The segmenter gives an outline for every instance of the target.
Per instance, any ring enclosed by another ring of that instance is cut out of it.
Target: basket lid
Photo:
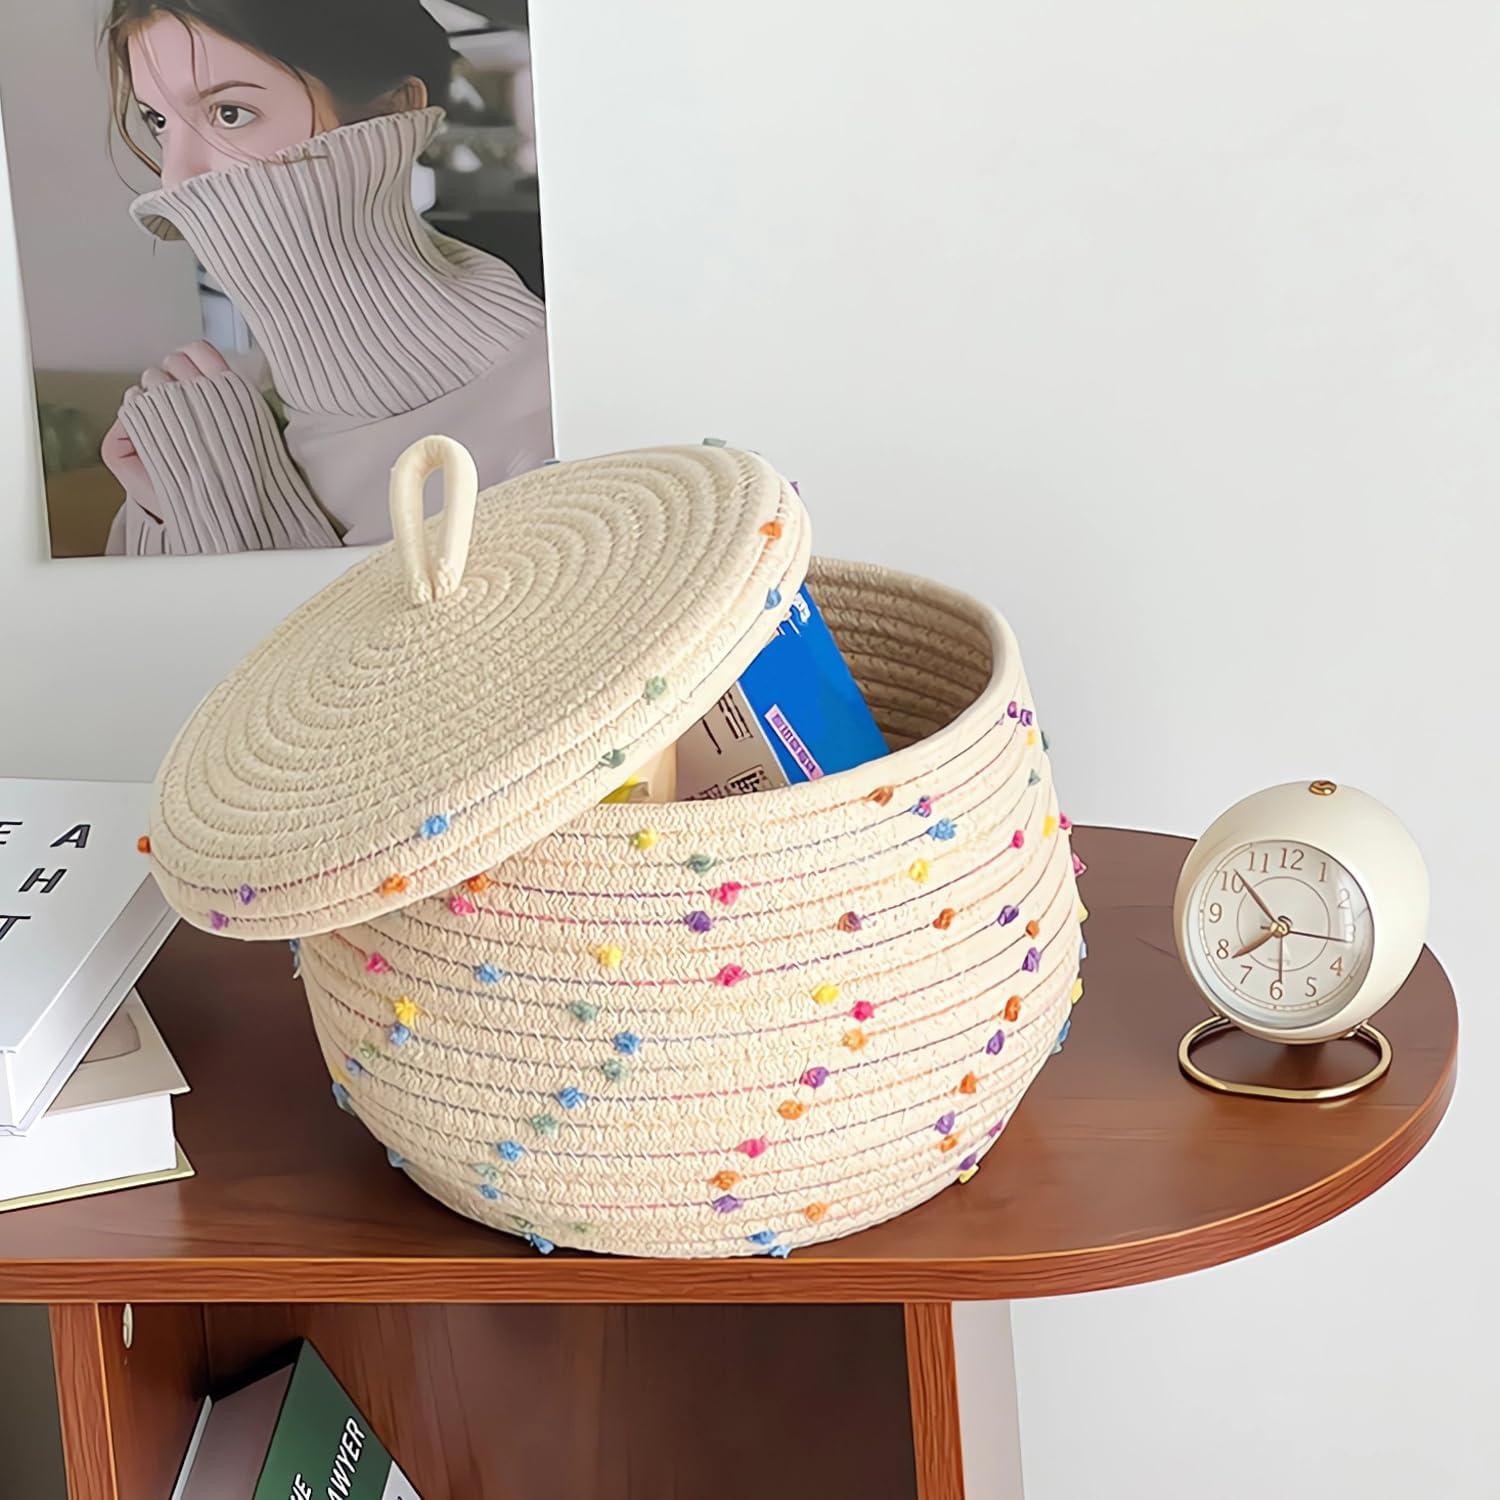
[[[477,495],[475,464],[460,444],[436,436],[412,446],[392,470],[393,541],[299,608],[204,700],[178,735],[157,776],[150,834],[152,861],[166,897],[192,924],[244,938],[300,937],[352,924],[450,888],[531,844],[600,799],[689,728],[771,640],[808,568],[809,521],[794,488],[757,455],[722,446],[660,448],[546,466]],[[423,522],[423,483],[441,466],[446,490],[443,514]]]

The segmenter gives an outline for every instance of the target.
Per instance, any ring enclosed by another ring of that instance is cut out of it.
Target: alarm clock
[[[1186,972],[1216,1014],[1190,1029],[1179,1046],[1179,1066],[1191,1080],[1217,1091],[1271,1098],[1323,1100],[1345,1096],[1383,1077],[1392,1059],[1389,1041],[1367,1020],[1395,995],[1420,956],[1429,917],[1429,885],[1426,867],[1414,840],[1390,810],[1366,793],[1325,780],[1280,785],[1251,795],[1224,812],[1195,843],[1178,878],[1173,911],[1174,936]],[[1225,1080],[1205,1071],[1192,1057],[1199,1042],[1232,1026],[1275,1043],[1310,1044],[1353,1035],[1377,1054],[1372,1068],[1359,1077],[1330,1087],[1297,1089]]]

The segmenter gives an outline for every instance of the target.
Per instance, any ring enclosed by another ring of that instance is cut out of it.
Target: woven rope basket
[[[896,1216],[973,1173],[1062,1034],[1081,989],[1077,871],[1014,637],[996,612],[950,589],[870,566],[814,561],[808,580],[878,719],[893,753],[856,770],[757,795],[661,806],[591,805],[520,850],[439,890],[299,941],[301,971],[336,1092],[418,1186],[460,1213],[536,1243],[651,1256],[777,1255]]]

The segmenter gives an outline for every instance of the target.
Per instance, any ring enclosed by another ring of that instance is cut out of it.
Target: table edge
[[[1339,1171],[1286,1197],[1213,1223],[1116,1244],[1007,1257],[918,1260],[807,1256],[661,1261],[581,1255],[486,1257],[207,1257],[127,1260],[47,1259],[0,1260],[0,1302],[61,1304],[110,1302],[339,1303],[537,1303],[890,1304],[1015,1299],[1083,1293],[1166,1279],[1239,1259],[1312,1230],[1373,1194],[1412,1161],[1432,1136],[1450,1104],[1458,1076],[1456,1030],[1441,1072],[1424,1102],[1387,1139]]]

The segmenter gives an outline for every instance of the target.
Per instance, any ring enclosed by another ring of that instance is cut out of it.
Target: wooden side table
[[[407,1182],[357,1122],[337,1112],[284,946],[244,947],[180,928],[138,986],[195,1088],[179,1107],[180,1139],[199,1173],[194,1180],[0,1216],[0,1300],[50,1302],[69,1482],[74,1500],[136,1500],[167,1495],[203,1393],[302,1333],[312,1338],[428,1500],[699,1500],[807,1492],[832,1500],[963,1500],[951,1304],[1092,1290],[1161,1278],[1230,1260],[1310,1229],[1376,1190],[1414,1156],[1434,1130],[1454,1087],[1457,1022],[1452,990],[1430,952],[1380,1021],[1396,1049],[1390,1075],[1360,1096],[1324,1106],[1217,1097],[1178,1075],[1175,1043],[1200,1008],[1176,961],[1169,928],[1171,888],[1187,847],[1182,840],[1103,829],[1079,831],[1090,925],[1085,997],[1064,1055],[1050,1062],[977,1177],[889,1224],[781,1259],[661,1262],[535,1251],[444,1211]],[[1334,1077],[1345,1042],[1292,1053],[1234,1035],[1216,1043],[1218,1063],[1281,1082]]]

